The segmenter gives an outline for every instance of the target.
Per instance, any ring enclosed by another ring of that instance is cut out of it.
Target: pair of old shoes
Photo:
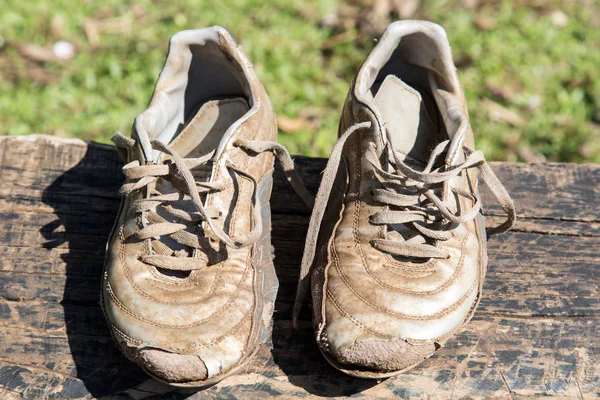
[[[463,93],[460,89],[444,29],[430,22],[402,21],[390,25],[356,76],[341,116],[339,140],[333,150],[316,197],[305,245],[293,322],[310,287],[313,299],[315,337],[324,356],[333,366],[353,376],[373,378],[389,377],[417,364],[429,356],[470,319],[479,300],[487,263],[485,229],[477,187],[479,175],[490,187],[509,217],[496,231],[508,230],[516,216],[512,202],[474,144]],[[314,201],[293,170],[293,164],[286,150],[276,143],[277,122],[269,98],[240,47],[224,28],[215,27],[181,32],[172,37],[168,56],[148,109],[136,118],[130,139],[118,133],[113,139],[126,162],[120,211],[109,241],[103,283],[103,307],[112,332],[125,355],[157,379],[180,386],[208,386],[235,372],[249,360],[267,336],[278,286],[272,258],[270,207],[274,158],[278,157],[292,185],[310,207]]]

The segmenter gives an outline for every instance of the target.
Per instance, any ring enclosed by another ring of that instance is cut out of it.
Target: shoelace
[[[221,213],[214,207],[205,207],[199,195],[209,192],[217,192],[223,190],[224,186],[223,182],[203,182],[194,180],[193,171],[206,166],[214,154],[196,158],[182,158],[172,147],[157,140],[150,140],[152,148],[171,156],[171,163],[143,165],[137,160],[130,162],[123,167],[124,176],[131,182],[123,184],[119,193],[126,196],[136,191],[146,188],[150,190],[148,197],[134,201],[132,206],[137,215],[143,213],[147,221],[144,227],[132,235],[136,238],[142,240],[163,236],[168,236],[177,242],[193,249],[193,257],[184,257],[184,253],[173,250],[159,240],[152,240],[152,249],[155,254],[141,256],[141,261],[154,266],[171,270],[189,271],[205,268],[208,262],[207,256],[202,251],[204,247],[199,236],[186,230],[203,222],[207,224],[214,236],[230,248],[239,248],[251,245],[261,237],[263,228],[261,222],[260,207],[257,207],[257,181],[231,163],[226,163],[226,167],[249,179],[254,185],[252,207],[253,226],[249,233],[235,239],[223,231],[214,221]],[[307,206],[312,207],[313,198],[295,171],[293,161],[285,148],[278,143],[266,141],[237,140],[233,145],[257,154],[271,150],[278,159],[289,182]],[[137,142],[119,132],[111,138],[118,148],[127,149],[134,147]],[[159,177],[168,181],[173,187],[172,191],[164,193],[150,187]],[[196,212],[189,212],[173,205],[184,200],[184,195],[189,195]],[[169,222],[155,211],[158,206],[184,223]]]
[[[434,168],[436,159],[448,148],[450,142],[446,141],[437,145],[432,153],[424,170],[418,171],[408,166],[392,150],[391,163],[395,172],[390,173],[381,168],[373,144],[367,151],[366,158],[374,166],[375,176],[384,188],[372,191],[373,199],[381,204],[401,209],[381,211],[371,216],[370,223],[377,225],[407,224],[421,234],[405,241],[400,237],[376,239],[370,243],[377,249],[395,255],[416,258],[448,258],[448,252],[440,247],[427,243],[427,239],[438,241],[450,240],[452,232],[444,229],[450,223],[463,223],[472,220],[482,208],[477,196],[458,188],[452,188],[453,194],[470,199],[474,204],[472,208],[456,214],[449,209],[435,192],[440,185],[470,168],[477,168],[483,181],[488,185],[507,215],[506,221],[496,227],[486,230],[489,235],[503,232],[510,229],[516,217],[514,205],[510,197],[485,160],[482,152],[463,146],[465,161],[449,168]],[[350,126],[336,144],[323,174],[322,181],[315,199],[314,211],[309,224],[293,313],[293,326],[297,327],[297,319],[308,290],[310,272],[314,259],[319,230],[341,160],[343,147],[349,137],[359,130],[371,127],[371,122],[363,122]],[[461,130],[468,126],[464,120],[457,134],[462,134]],[[423,203],[418,202],[423,196],[427,201]],[[428,221],[437,221],[429,225]]]

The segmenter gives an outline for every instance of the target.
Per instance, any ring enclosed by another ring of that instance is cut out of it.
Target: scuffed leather
[[[447,260],[433,259],[426,264],[401,262],[371,246],[371,240],[381,237],[384,227],[369,224],[369,217],[385,208],[371,201],[371,191],[377,188],[371,165],[364,156],[370,144],[375,144],[378,152],[383,150],[382,122],[377,111],[367,98],[357,98],[354,80],[342,113],[339,132],[343,133],[353,124],[370,121],[371,128],[361,130],[349,138],[344,150],[344,168],[341,168],[324,219],[311,279],[313,299],[313,319],[316,338],[321,349],[328,359],[340,369],[390,371],[385,365],[375,366],[366,362],[361,365],[346,365],[344,353],[354,345],[377,341],[379,347],[388,340],[391,349],[399,339],[411,345],[431,348],[430,354],[445,341],[470,318],[479,299],[487,262],[484,223],[481,213],[475,220],[455,228],[453,238],[443,243],[452,256]],[[456,186],[478,195],[476,171],[469,171],[452,180],[449,185]],[[466,115],[466,105],[462,89],[451,98]],[[466,131],[465,143],[472,146],[473,136],[470,128]],[[407,368],[425,358],[421,356],[408,361]],[[461,207],[472,207],[461,198]]]
[[[257,79],[243,52],[223,28],[215,28],[222,46],[244,66],[254,100],[248,118],[242,121],[226,141],[216,159],[211,179],[225,182],[226,187],[223,191],[207,196],[207,206],[215,205],[223,212],[217,223],[233,237],[247,233],[252,227],[252,196],[254,188],[253,182],[239,174],[233,174],[225,168],[225,163],[231,163],[259,182],[257,191],[262,214],[263,236],[255,245],[235,250],[217,242],[211,243],[215,253],[208,256],[211,261],[206,269],[194,271],[185,279],[166,276],[138,259],[138,255],[148,253],[147,243],[128,237],[143,226],[130,208],[135,196],[124,199],[119,215],[109,242],[103,280],[103,306],[113,334],[126,355],[137,361],[131,354],[137,349],[152,348],[178,354],[199,356],[208,371],[207,380],[216,379],[242,363],[251,355],[265,335],[266,326],[270,321],[278,282],[273,270],[270,239],[270,212],[269,201],[272,184],[273,157],[271,153],[252,154],[231,145],[236,138],[255,140],[276,140],[277,128],[273,108],[263,86]],[[144,162],[141,150],[129,153],[129,160],[139,159]]]

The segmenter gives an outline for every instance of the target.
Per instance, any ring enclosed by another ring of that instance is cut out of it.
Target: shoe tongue
[[[397,77],[393,75],[388,75],[381,85],[374,99],[374,103],[382,117],[392,147],[405,162],[424,167],[434,144],[430,142],[431,136],[428,132],[439,132],[439,128],[431,120],[429,113],[420,93]]]
[[[231,134],[229,128],[249,110],[248,102],[243,98],[237,97],[209,101],[203,104],[189,117],[180,133],[176,135],[169,144],[182,158],[198,158],[218,151],[217,149],[222,148]],[[194,168],[193,175],[197,181],[210,181],[212,174],[212,168],[210,164]],[[159,162],[172,158],[168,154],[160,153]]]
[[[182,158],[197,158],[208,154],[220,147],[221,143],[228,140],[230,134],[229,129],[235,122],[248,112],[249,108],[248,104],[244,98],[236,97],[209,101],[201,105],[186,122],[182,131],[171,141],[170,145]]]

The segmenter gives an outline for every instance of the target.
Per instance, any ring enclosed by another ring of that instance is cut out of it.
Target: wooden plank
[[[527,164],[505,163],[492,163],[495,172],[511,194],[515,203],[519,205],[519,215],[525,218],[541,219],[546,218],[569,221],[600,221],[600,208],[589,206],[600,202],[600,171],[597,165],[589,164]],[[490,213],[499,214],[499,209],[493,202],[489,191],[484,191],[483,199]]]
[[[291,330],[290,313],[309,213],[277,172],[273,197],[273,241],[280,284],[271,341],[242,372],[204,391],[176,390],[152,380],[122,356],[110,336],[98,303],[99,283],[106,240],[120,201],[116,191],[122,182],[121,163],[112,147],[44,136],[20,138],[0,138],[0,166],[5,184],[0,187],[0,392],[0,398],[88,398],[108,396],[122,398],[210,398],[341,397],[355,394],[369,397],[469,398],[551,396],[570,398],[592,398],[600,396],[599,345],[597,324],[600,318],[598,252],[600,225],[596,203],[600,166],[559,164],[547,165],[493,163],[493,167],[515,199],[521,218],[511,233],[489,239],[490,264],[482,301],[473,321],[440,352],[414,370],[380,383],[350,378],[329,367],[320,354],[313,337],[308,306],[303,310],[300,330]],[[298,169],[310,188],[315,192],[325,160],[297,157]],[[499,207],[492,205],[489,192],[482,190],[490,225],[499,221]]]

